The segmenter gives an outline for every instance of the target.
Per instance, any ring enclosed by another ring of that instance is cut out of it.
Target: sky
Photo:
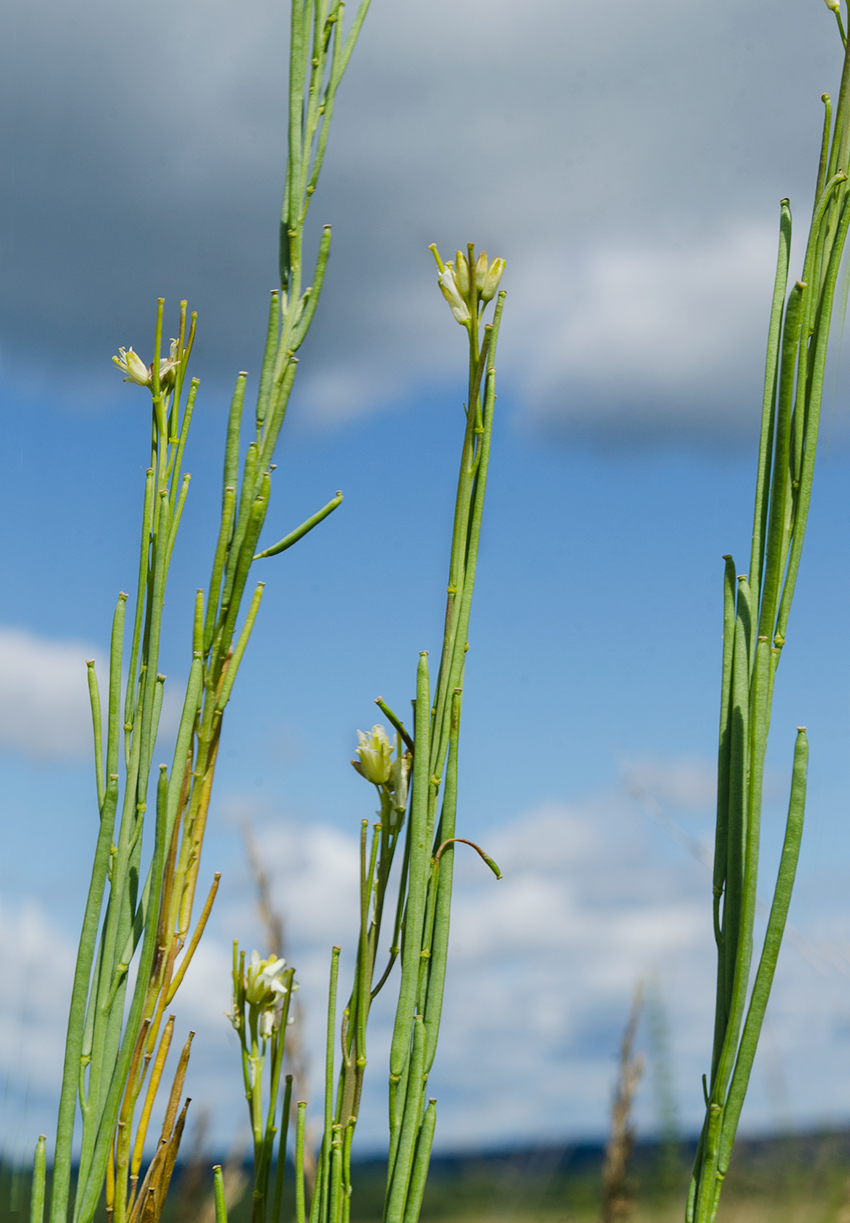
[[[227,715],[202,872],[224,874],[211,925],[179,997],[178,1031],[197,1030],[188,1089],[198,1111],[214,1104],[217,1148],[244,1141],[237,1047],[226,1019],[230,942],[262,947],[241,828],[250,823],[282,912],[316,1071],[331,944],[341,942],[346,973],[356,904],[356,835],[374,800],[348,763],[379,695],[401,710],[412,696],[418,650],[438,650],[464,392],[464,338],[438,292],[429,242],[447,253],[470,240],[507,259],[496,424],[464,697],[460,826],[500,862],[503,882],[460,855],[444,1025],[433,1076],[440,1150],[597,1138],[605,1133],[618,1045],[637,981],[644,981],[655,1019],[640,1031],[650,1066],[636,1106],[640,1134],[656,1133],[666,1106],[653,1086],[668,1077],[682,1133],[697,1129],[710,1048],[714,974],[709,871],[720,658],[722,554],[747,567],[760,387],[780,198],[788,195],[804,235],[822,122],[821,92],[837,89],[841,49],[833,19],[820,0],[583,5],[545,0],[374,0],[339,98],[312,223],[333,223],[331,262],[278,453],[265,543],[273,542],[342,489],[344,505],[295,549],[262,563],[267,594]],[[116,592],[132,588],[149,423],[144,391],[123,385],[109,358],[122,344],[149,353],[158,294],[173,323],[181,296],[200,314],[192,370],[202,380],[186,465],[193,477],[166,608],[164,754],[189,659],[193,591],[209,579],[227,399],[237,370],[256,378],[276,260],[276,224],[285,158],[286,6],[270,0],[108,0],[11,0],[0,45],[0,403],[4,439],[0,607],[0,977],[0,1143],[17,1159],[53,1121],[69,983],[96,825],[84,659],[105,657]],[[761,896],[770,898],[797,724],[808,725],[811,755],[807,824],[796,894],[742,1128],[752,1133],[850,1122],[850,970],[848,736],[850,730],[848,373],[838,360],[830,373],[809,535],[776,695],[768,773]],[[378,1009],[357,1143],[364,1154],[383,1143],[389,1013]]]

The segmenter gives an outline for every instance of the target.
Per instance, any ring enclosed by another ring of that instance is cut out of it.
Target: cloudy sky
[[[644,979],[669,1030],[670,1070],[682,1129],[698,1124],[712,1010],[709,853],[723,552],[746,564],[757,413],[779,198],[788,195],[805,231],[825,90],[837,90],[840,50],[832,18],[819,0],[611,3],[375,0],[340,98],[313,220],[333,223],[332,261],[278,459],[268,536],[280,536],[342,487],[345,505],[303,544],[267,565],[267,597],[228,717],[204,866],[225,873],[213,925],[183,990],[179,1024],[198,1028],[191,1091],[199,1104],[218,1102],[217,1142],[238,1139],[239,1068],[225,1019],[230,939],[260,940],[239,825],[251,821],[287,924],[312,1046],[318,1047],[329,945],[352,940],[357,830],[372,801],[349,765],[356,729],[372,725],[376,694],[401,707],[410,697],[417,651],[438,646],[462,391],[463,338],[436,290],[429,241],[447,251],[471,239],[507,259],[499,408],[465,695],[461,824],[499,860],[506,878],[497,884],[476,860],[461,863],[444,1033],[434,1077],[442,1148],[593,1137],[604,1133],[617,1045],[636,981]],[[3,1150],[19,1154],[52,1119],[69,977],[94,826],[83,659],[104,654],[116,591],[131,587],[148,424],[143,392],[122,385],[108,358],[122,344],[149,351],[154,298],[187,296],[200,315],[194,367],[202,386],[187,465],[194,475],[168,612],[164,667],[177,688],[186,675],[192,591],[207,580],[225,404],[236,370],[256,371],[276,259],[275,233],[283,171],[286,11],[277,1],[11,0],[0,45],[0,394],[4,443],[0,677],[0,787],[5,854],[0,869],[0,1064]],[[808,724],[812,748],[808,827],[792,921],[743,1125],[751,1131],[850,1121],[850,915],[846,906],[850,594],[846,372],[836,367],[826,399],[824,443],[800,588],[776,694],[762,893],[769,896],[796,724]],[[386,1015],[377,1014],[361,1149],[381,1144]],[[659,1123],[650,1080],[638,1101],[643,1133]]]

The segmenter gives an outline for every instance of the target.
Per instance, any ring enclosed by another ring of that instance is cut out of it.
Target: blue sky
[[[186,981],[183,1023],[197,1027],[195,1098],[219,1099],[218,1142],[231,1142],[239,1106],[238,1065],[225,1022],[229,939],[259,939],[238,823],[249,817],[276,884],[315,1045],[329,944],[351,938],[353,835],[372,800],[349,765],[357,731],[375,721],[374,696],[406,708],[419,649],[438,649],[461,418],[463,339],[437,291],[426,244],[478,241],[508,258],[498,412],[465,691],[461,823],[499,858],[504,884],[462,867],[443,1047],[435,1074],[443,1147],[597,1135],[604,1131],[616,1046],[636,979],[655,979],[667,1011],[682,1126],[695,1126],[710,1037],[712,959],[708,875],[663,825],[669,818],[704,845],[710,836],[720,648],[721,554],[747,567],[758,393],[778,198],[787,191],[805,217],[822,89],[835,86],[838,62],[831,16],[819,5],[645,5],[642,23],[621,3],[614,19],[533,0],[552,38],[541,48],[510,4],[490,6],[471,86],[460,75],[461,33],[482,18],[477,2],[407,6],[376,1],[341,100],[316,219],[335,223],[331,271],[281,444],[267,529],[270,543],[342,488],[343,507],[296,548],[263,564],[268,585],[254,638],[229,709],[203,868],[225,874],[205,953]],[[0,787],[6,852],[0,870],[0,958],[11,989],[0,1007],[6,1149],[50,1124],[68,971],[95,824],[82,660],[105,652],[116,591],[132,587],[149,422],[144,391],[122,385],[108,358],[122,344],[149,351],[154,296],[187,294],[200,316],[194,369],[202,384],[186,465],[193,477],[169,598],[163,668],[176,689],[185,677],[193,590],[208,580],[226,403],[233,371],[257,369],[281,171],[276,69],[286,43],[272,4],[206,6],[191,58],[183,49],[197,5],[154,41],[161,5],[119,4],[108,37],[99,0],[68,16],[42,0],[11,8],[13,58],[5,66],[3,263],[9,288],[0,311],[0,399],[5,447],[0,625]],[[752,1130],[847,1120],[850,1110],[850,921],[847,914],[848,476],[846,371],[838,370],[825,407],[824,440],[803,568],[776,694],[762,894],[769,893],[796,724],[808,725],[812,751],[808,824],[792,918],[797,943],[785,949],[746,1122]],[[384,1017],[377,1015],[373,1084],[361,1119],[363,1149],[381,1143]],[[147,72],[114,45],[145,17]],[[656,1123],[648,1088],[638,1106],[645,1133]]]

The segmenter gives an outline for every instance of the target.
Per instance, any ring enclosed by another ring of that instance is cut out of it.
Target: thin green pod
[[[390,1076],[400,1076],[409,1057],[419,970],[419,956],[428,872],[429,844],[427,837],[427,825],[431,780],[428,764],[430,695],[427,652],[421,652],[417,671],[416,728],[417,749],[414,757],[411,807],[408,834],[410,840],[408,893],[405,922],[405,946],[408,950],[402,955],[402,972],[396,1018],[390,1054]]]
[[[313,17],[312,42],[312,52],[309,65],[310,70],[302,132],[303,158],[301,168],[301,179],[298,185],[299,205],[298,222],[301,229],[309,202],[307,191],[309,170],[319,113],[320,101],[323,95],[322,85],[325,73],[328,43],[333,27],[328,28],[325,19],[327,0],[313,0],[311,5]]]
[[[83,1044],[89,986],[111,849],[118,798],[118,776],[107,777],[107,787],[95,852],[74,975],[68,1023],[54,1158],[50,1213],[51,1223],[65,1223],[68,1208],[75,1109],[79,1082],[80,1060]]]
[[[402,1223],[409,1189],[415,1146],[422,1115],[422,1096],[425,1079],[424,1067],[426,1043],[422,1015],[417,1015],[414,1020],[413,1041],[404,1111],[394,1158],[391,1150],[388,1174],[387,1201],[384,1218],[386,1223]]]
[[[257,469],[258,447],[253,441],[249,446],[245,460],[241,487],[239,492],[238,511],[225,567],[224,588],[221,601],[221,614],[226,614],[230,607],[237,566],[242,544],[255,499],[255,478]]]
[[[46,1135],[40,1135],[37,1141],[33,1163],[33,1173],[30,1208],[30,1223],[43,1223],[44,1219],[46,1175]]]
[[[216,1223],[228,1223],[224,1179],[221,1165],[217,1165],[213,1167],[214,1175],[214,1183],[215,1215]]]
[[[270,472],[264,472],[248,518],[247,525],[242,537],[239,554],[236,561],[233,582],[228,601],[228,610],[224,621],[221,642],[222,646],[229,646],[231,641],[245,588],[254,556],[254,551],[265,520],[270,494]]]
[[[184,410],[180,433],[173,459],[173,467],[170,500],[172,514],[174,510],[175,496],[182,467],[182,462],[194,409],[199,383],[198,378],[192,378],[190,385],[186,406]]]
[[[470,502],[475,441],[473,413],[468,412],[458,479],[450,558],[444,638],[436,686],[435,704],[436,718],[432,739],[430,769],[432,773],[438,773],[441,761],[441,731],[444,725],[443,713],[447,709],[453,659],[460,615],[468,541],[468,527],[471,508]]]
[[[775,278],[768,335],[757,476],[749,579],[755,605],[759,605],[761,576],[764,560],[765,539],[768,517],[770,483],[777,387],[779,375],[782,321],[789,267],[792,230],[792,220],[789,201],[783,198],[780,207],[780,230]]]
[[[371,0],[361,0],[360,6],[348,34],[341,57],[337,81],[341,78],[346,69],[362,25],[370,6]]]
[[[285,347],[282,340],[278,358],[280,365],[280,370],[276,366],[270,405],[271,410],[265,424],[260,454],[261,454],[260,467],[269,467],[285,416],[298,364],[298,358],[292,355],[291,348]]]
[[[107,723],[106,776],[117,775],[120,740],[120,715],[124,626],[127,595],[120,592],[113,619],[110,648],[109,683]]]
[[[299,1101],[297,1106],[296,1129],[295,1173],[296,1223],[306,1223],[305,1210],[304,1140],[305,1126],[306,1101]]]
[[[730,1031],[735,994],[735,977],[741,934],[746,834],[747,796],[747,768],[749,761],[749,664],[750,611],[747,582],[742,578],[738,581],[738,592],[732,682],[732,710],[730,732],[730,794],[727,841],[727,878],[723,909],[722,927],[725,967],[724,995],[728,999],[723,1025],[715,1034],[715,1045],[712,1062],[712,1099],[716,1099],[715,1088],[718,1078],[731,1072]]]
[[[324,112],[318,134],[310,179],[305,192],[301,216],[302,224],[306,217],[307,209],[318,179],[324,159],[334,106],[336,89],[341,75],[339,69],[343,54],[343,46],[339,21],[336,21],[333,36],[333,46],[330,78],[323,94],[323,102]]]
[[[151,467],[146,473],[140,552],[140,558],[133,631],[125,708],[125,729],[131,730],[134,724],[135,710],[135,684],[143,616],[146,602],[145,595],[147,585],[150,549],[153,526],[155,480],[155,471]],[[125,736],[125,759],[129,763],[130,749],[129,736]]]
[[[191,475],[187,473],[182,479],[179,496],[169,528],[166,557],[166,565],[169,565],[187,496]]]
[[[334,1125],[332,1131],[335,1135],[331,1143],[330,1176],[330,1187],[328,1213],[328,1223],[340,1223],[341,1215],[343,1167],[342,1137],[340,1125]]]
[[[732,673],[735,625],[736,572],[733,558],[726,555],[724,575],[723,618],[723,652],[721,676],[721,689],[718,764],[718,785],[713,880],[715,940],[720,945],[720,904],[726,882],[731,742],[730,731]]]
[[[797,281],[790,293],[784,323],[775,432],[774,478],[772,482],[758,633],[762,636],[772,636],[785,560],[783,552],[786,506],[790,490],[788,472],[790,453],[792,399],[797,355],[799,344],[803,296],[806,286]]]
[[[196,655],[191,666],[170,772],[164,835],[169,843],[171,839],[177,817],[192,740],[195,722],[203,690],[203,666],[201,658]]]
[[[776,623],[774,638],[777,645],[783,646],[800,562],[811,497],[816,454],[816,447],[827,349],[832,312],[832,305],[850,220],[850,193],[843,204],[839,233],[830,262],[817,329],[809,404],[807,437],[801,470],[794,535],[791,543],[786,576]]]
[[[162,490],[159,495],[160,501],[158,538],[154,548],[154,558],[150,602],[150,615],[146,626],[147,640],[144,659],[146,671],[142,711],[141,742],[137,788],[137,801],[143,803],[145,799],[154,743],[153,734],[154,702],[156,698],[157,674],[162,613],[168,562],[167,549],[163,546],[167,538],[169,512],[167,492]]]
[[[296,325],[291,344],[293,352],[298,349],[306,336],[314,316],[318,304],[330,251],[331,239],[331,225],[324,225],[315,268],[312,286],[306,290],[305,296],[306,300],[302,314]]]
[[[157,949],[157,919],[161,895],[163,866],[167,845],[164,833],[164,818],[157,819],[157,826],[153,857],[150,871],[152,883],[150,903],[136,980],[125,1029],[128,1036],[121,1044],[107,1092],[87,1176],[81,1185],[78,1181],[78,1194],[74,1215],[76,1223],[92,1223],[102,1189],[114,1131],[135,1045],[135,1036],[143,1017],[142,1012],[146,997],[153,959]]]
[[[213,642],[216,621],[219,609],[222,575],[233,528],[236,503],[236,491],[234,486],[225,487],[220,529],[214,558],[209,590],[204,629],[203,654],[207,655]]]
[[[428,986],[424,1007],[424,1026],[426,1041],[424,1071],[426,1075],[430,1072],[436,1052],[441,1016],[448,951],[453,875],[454,845],[448,845],[438,864],[434,926],[430,946]],[[454,838],[457,799],[458,751],[462,692],[453,693],[451,731],[441,816],[441,836],[444,841]]]
[[[282,1197],[285,1173],[287,1142],[291,1111],[293,1076],[289,1073],[285,1079],[285,1086],[279,1131],[278,1152],[271,1223],[281,1223]]]
[[[418,1223],[429,1168],[430,1156],[436,1124],[436,1099],[431,1098],[425,1111],[418,1136],[403,1223]]]
[[[333,1108],[334,1053],[340,946],[333,946],[332,954],[328,1002],[325,1060],[324,1111],[324,1132],[320,1157],[322,1172],[321,1192],[315,1192],[311,1210],[311,1220],[324,1219],[329,1197],[330,1158],[330,1145],[332,1138]],[[317,1201],[320,1213],[316,1214]]]
[[[87,676],[93,731],[97,798],[99,812],[102,807],[105,794],[105,784],[103,764],[103,738],[100,699],[94,660],[88,660],[86,664],[87,668]]]
[[[790,797],[784,842],[767,929],[724,1115],[719,1167],[724,1174],[727,1169],[772,984],[786,923],[797,867],[804,823],[808,758],[808,745],[805,728],[800,727],[795,748]]]
[[[192,647],[193,655],[201,656],[203,652],[204,624],[204,594],[203,589],[197,588],[196,595],[194,613]]]
[[[343,501],[343,493],[339,490],[333,499],[298,527],[274,545],[253,556],[253,561],[277,555],[291,547],[335,510]]]
[[[255,418],[257,429],[257,441],[265,418],[270,398],[274,368],[280,329],[280,301],[278,291],[272,289],[266,339],[257,398]]]
[[[242,412],[247,372],[241,371],[238,375],[231,400],[226,436],[223,472],[222,499],[222,512],[224,516],[228,488],[235,488],[238,482],[239,452]]]
[[[824,121],[822,135],[821,149],[816,184],[814,209],[816,209],[818,199],[822,191],[826,176],[826,171],[828,163],[831,129],[832,109],[831,100],[828,93],[824,93],[821,98],[824,105]]]
[[[848,152],[850,148],[850,124],[847,120],[848,108],[850,104],[850,50],[846,47],[834,127],[834,132],[827,174],[829,176],[833,175],[840,169],[848,169]]]
[[[240,664],[257,615],[265,584],[260,581],[251,602],[247,616],[226,672],[215,706],[218,711],[223,710],[229,699]]]
[[[293,3],[291,11],[289,90],[289,118],[287,175],[289,194],[284,203],[280,226],[286,226],[287,232],[292,229],[300,211],[300,188],[302,179],[303,143],[303,99],[309,49],[309,29],[306,17],[306,6]],[[281,281],[290,295],[298,295],[298,286],[293,284],[292,272],[297,271],[288,260],[287,265],[281,267]]]

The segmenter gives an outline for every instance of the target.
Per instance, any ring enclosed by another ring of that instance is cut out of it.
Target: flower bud
[[[467,258],[458,249],[456,256],[455,281],[460,294],[464,299],[468,298],[469,292],[469,268]]]
[[[445,269],[438,279],[439,286],[457,322],[463,325],[470,320],[470,314],[467,304],[459,293],[453,267],[451,262],[446,265]]]
[[[825,0],[826,6],[831,10],[838,15],[840,15],[840,0]]]
[[[485,303],[489,302],[495,294],[504,271],[505,267],[505,260],[501,258],[497,258],[490,264],[480,289],[482,301]]]
[[[384,785],[389,781],[392,764],[392,749],[385,730],[382,725],[375,725],[370,735],[358,730],[358,741],[357,754],[359,759],[351,762],[354,768],[367,780],[376,785]]]
[[[479,291],[483,289],[488,269],[488,261],[486,251],[481,251],[475,265],[475,277],[476,287]]]
[[[151,374],[149,369],[131,347],[126,351],[122,346],[119,350],[119,356],[113,356],[112,360],[125,375],[124,381],[144,386],[151,386]]]
[[[409,753],[394,760],[391,768],[388,786],[392,793],[391,802],[392,809],[395,813],[403,815],[406,809],[411,763],[411,757]]]

